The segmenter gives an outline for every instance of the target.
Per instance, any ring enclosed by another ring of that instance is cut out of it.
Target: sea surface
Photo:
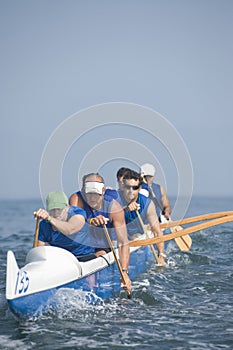
[[[0,205],[0,270],[0,349],[16,349],[20,350],[39,349],[43,350],[70,349],[178,349],[233,349],[233,223],[227,223],[198,232],[191,235],[193,242],[190,252],[181,254],[174,242],[170,243],[167,250],[168,254],[168,266],[164,268],[158,267],[152,263],[151,267],[147,272],[140,275],[133,282],[132,300],[124,299],[124,293],[120,293],[113,298],[95,306],[86,305],[81,299],[78,291],[71,290],[68,295],[61,295],[61,308],[57,311],[51,311],[44,315],[32,320],[22,321],[17,320],[9,310],[5,297],[6,255],[8,250],[13,250],[20,267],[24,265],[25,257],[28,251],[32,247],[35,228],[35,221],[33,217],[33,211],[42,205],[38,200],[1,200]],[[233,211],[233,198],[200,198],[192,198],[186,217],[221,211]]]

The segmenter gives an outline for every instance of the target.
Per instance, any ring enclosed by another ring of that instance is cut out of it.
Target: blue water
[[[83,300],[83,296],[77,291],[71,290],[67,293],[61,292],[59,296],[60,308],[56,311],[49,310],[46,314],[34,320],[24,321],[17,321],[9,310],[5,298],[6,255],[9,249],[13,250],[20,266],[24,265],[26,253],[32,247],[35,224],[32,212],[41,205],[40,201],[18,201],[0,201],[0,233],[1,237],[0,256],[1,261],[0,308],[0,349],[129,349],[233,349],[233,343],[233,271],[232,267],[233,243],[233,222],[214,227],[192,234],[193,243],[190,253],[181,253],[174,243],[170,243],[168,249],[168,267],[160,268],[153,265],[147,272],[140,275],[133,283],[133,300],[124,299],[124,292],[110,300],[94,305],[86,305]],[[193,198],[187,213],[186,217],[220,211],[233,210],[233,198]]]

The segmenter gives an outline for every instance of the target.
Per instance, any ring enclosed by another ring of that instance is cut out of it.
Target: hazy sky
[[[146,1],[120,0],[116,1],[40,0],[36,1],[0,0],[0,94],[1,98],[0,109],[1,120],[0,147],[1,151],[0,198],[23,198],[40,197],[39,172],[43,150],[55,129],[71,115],[90,106],[112,102],[125,102],[140,105],[155,110],[168,120],[181,136],[189,151],[193,168],[193,194],[198,195],[233,195],[232,177],[233,171],[232,151],[233,147],[233,39],[233,0],[162,0]],[[78,156],[79,150],[71,149],[64,163],[64,188],[68,195],[78,189],[77,178]],[[172,183],[173,175],[157,148],[154,152],[164,170],[168,193],[176,196],[177,180]],[[113,131],[105,129],[100,140],[95,133],[85,140],[85,153],[90,145],[101,143]],[[133,134],[122,127],[114,129],[114,138],[123,136],[140,140],[141,134]],[[121,162],[111,164],[111,172],[103,166],[103,174],[111,185],[110,175],[114,174]],[[139,142],[146,144],[147,137]],[[55,150],[54,158],[60,157]]]

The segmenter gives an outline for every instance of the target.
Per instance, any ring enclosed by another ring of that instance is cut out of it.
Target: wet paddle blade
[[[190,236],[184,236],[186,237],[181,237],[175,238],[175,241],[177,245],[182,252],[186,252],[190,250],[192,244],[192,240]],[[170,227],[171,234],[172,233],[174,233],[183,229],[182,226],[176,225],[178,226],[174,226]],[[161,222],[161,226],[165,223],[170,223],[172,222],[171,218],[169,221],[164,217],[166,216],[162,215],[160,216]]]
[[[177,245],[182,252],[186,252],[190,250],[192,244],[192,240],[190,236],[188,235],[186,236],[184,236],[175,238],[175,241]],[[184,229],[180,226],[174,226],[176,227],[171,227],[170,229],[172,233],[177,232]]]

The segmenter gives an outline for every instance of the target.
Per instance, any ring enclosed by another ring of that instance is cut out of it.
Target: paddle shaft
[[[149,191],[151,194],[154,200],[156,205],[158,205],[158,206],[162,212],[163,215],[163,210],[164,210],[162,205],[158,199],[157,198],[152,188],[152,184],[151,186],[149,185],[148,184],[149,190]]]
[[[144,224],[141,217],[140,212],[139,214],[138,210],[136,210],[136,213],[138,217],[140,224],[146,237],[149,238],[148,233],[144,226]],[[155,258],[157,263],[158,263],[158,256],[153,245],[150,245],[150,247]]]
[[[162,228],[168,228],[179,225],[183,225],[195,222],[207,220],[224,217],[224,216],[233,215],[233,213],[232,211],[228,211],[226,212],[221,212],[206,214],[183,219],[182,220],[170,221],[166,222],[168,223],[161,223],[160,226]]]
[[[121,266],[116,255],[116,253],[113,245],[109,234],[107,228],[105,224],[104,223],[103,227],[105,234],[106,237],[109,245],[112,252],[117,266],[122,280],[123,284],[126,285],[126,283]],[[131,294],[127,289],[127,295],[129,299],[131,298]]]
[[[33,248],[37,247],[38,241],[39,226],[40,218],[37,217],[36,221],[36,225],[34,237]]]
[[[186,228],[176,232],[170,234],[166,234],[165,236],[154,238],[143,240],[138,240],[130,241],[130,246],[144,246],[148,245],[155,244],[166,241],[171,240],[177,237],[181,237],[187,235],[191,233],[197,232],[203,229],[209,228],[210,227],[219,225],[224,223],[231,222],[233,221],[233,215],[228,215],[223,217],[211,220],[210,222],[207,222],[192,226],[193,227]]]

